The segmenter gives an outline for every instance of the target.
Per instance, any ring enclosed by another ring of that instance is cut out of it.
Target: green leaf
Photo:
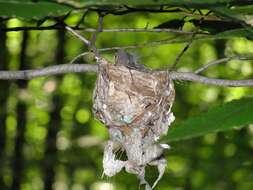
[[[223,7],[215,8],[214,10],[223,14],[226,15],[232,16],[244,14],[243,15],[249,14],[253,14],[253,5],[247,5],[245,6],[240,6],[228,8],[229,7]]]
[[[165,138],[169,141],[176,141],[184,139],[187,139],[204,135],[211,133],[240,128],[249,124],[253,123],[253,98],[242,98],[244,99],[235,100],[220,106],[212,108],[207,112],[194,117],[188,119],[175,126],[172,126],[168,133],[168,134]]]
[[[244,6],[238,6],[229,8],[227,7],[218,7],[213,9],[216,13],[226,17],[238,20],[238,21],[242,21],[248,24],[249,25],[253,26],[253,5],[246,5]]]
[[[230,30],[223,32],[213,35],[207,36],[203,38],[200,38],[200,40],[207,39],[229,39],[239,37],[246,37],[251,38],[253,37],[252,33],[247,29],[245,28],[243,29],[238,29]]]
[[[37,19],[42,18],[48,16],[57,16],[65,14],[73,9],[70,8],[70,7],[63,5],[55,3],[47,2],[32,2],[27,0],[23,0],[9,1],[0,0],[0,17],[5,17],[3,18],[10,17],[15,17],[27,19]]]
[[[98,6],[117,6],[121,5],[136,6],[144,6],[142,5],[149,6],[153,6],[168,5],[181,6],[185,7],[186,5],[189,7],[202,7],[213,6],[226,5],[232,1],[230,0],[62,0],[60,1],[77,7],[81,7]]]

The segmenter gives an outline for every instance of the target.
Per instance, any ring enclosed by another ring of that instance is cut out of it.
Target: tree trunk
[[[0,158],[0,187],[6,188],[6,184],[4,182],[3,178],[4,172],[5,158],[5,154],[6,134],[6,126],[5,122],[7,117],[7,99],[9,95],[9,82],[7,81],[0,81],[0,89],[5,89],[0,91],[0,103],[1,107],[0,112]],[[8,68],[8,59],[7,61],[8,55],[8,51],[6,45],[7,35],[5,34],[7,33],[0,30],[0,70],[7,70]],[[0,27],[6,27],[6,25],[3,20],[1,23],[0,21]]]
[[[48,134],[46,140],[45,151],[45,155],[43,168],[44,174],[44,189],[47,190],[52,190],[56,172],[55,173],[55,169],[57,162],[57,149],[56,145],[57,135],[58,131],[60,130],[61,122],[60,112],[62,104],[60,98],[62,97],[55,95],[53,98],[53,105],[54,107],[51,112],[51,120],[48,126]],[[64,60],[64,50],[65,34],[64,30],[59,30],[58,33],[58,43],[56,57],[56,63],[59,64],[63,64]]]
[[[15,142],[12,168],[13,176],[13,180],[11,188],[11,190],[20,190],[20,187],[22,180],[24,165],[24,159],[23,150],[25,138],[26,120],[26,113],[27,107],[24,101],[20,100],[19,100],[17,104],[16,112],[17,116],[17,125]],[[23,37],[21,46],[20,59],[20,69],[27,69],[27,65],[26,52],[28,44],[28,33],[29,32],[25,31],[23,33]],[[27,85],[27,81],[23,81],[21,80],[17,82],[17,85],[19,89],[25,89]]]

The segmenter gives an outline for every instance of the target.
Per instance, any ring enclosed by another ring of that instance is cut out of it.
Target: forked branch
[[[98,24],[97,28],[94,32],[92,36],[91,40],[86,39],[85,37],[81,35],[73,29],[70,27],[69,26],[65,26],[65,30],[66,29],[79,39],[84,42],[84,44],[88,46],[89,49],[93,51],[94,54],[96,59],[98,60],[100,58],[99,53],[97,49],[95,44],[97,37],[98,33],[102,31],[102,27],[103,17],[102,15],[99,15],[98,20]]]

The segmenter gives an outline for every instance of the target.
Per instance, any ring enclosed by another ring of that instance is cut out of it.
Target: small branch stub
[[[168,148],[168,146],[158,144],[157,141],[161,135],[167,134],[168,127],[174,119],[171,109],[175,96],[175,92],[173,83],[168,74],[155,71],[132,64],[131,67],[127,64],[132,62],[125,55],[123,60],[117,60],[117,64],[111,64],[107,61],[103,60],[100,64],[99,72],[93,99],[93,111],[95,116],[108,127],[110,135],[110,139],[104,150],[104,157],[103,161],[104,173],[108,176],[112,176],[119,172],[124,167],[128,173],[136,174],[140,180],[141,184],[145,185],[146,190],[152,189],[162,177],[167,163],[162,155],[165,148]],[[145,165],[157,165],[159,171],[159,175],[152,188],[145,179]],[[116,144],[120,144],[125,151],[128,159],[124,161],[116,158],[116,156],[113,152],[113,148]]]

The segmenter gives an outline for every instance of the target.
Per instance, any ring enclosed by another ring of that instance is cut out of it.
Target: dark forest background
[[[101,178],[103,172],[102,168],[103,146],[108,138],[107,129],[92,115],[92,94],[96,77],[95,73],[84,73],[82,74],[66,74],[58,76],[41,77],[27,81],[23,80],[12,81],[0,80],[0,189],[21,190],[117,190],[133,190],[138,189],[138,179],[134,176],[123,171],[111,178]],[[169,164],[164,175],[156,189],[166,190],[253,190],[253,124],[242,126],[236,129],[218,133],[212,133],[191,139],[171,142],[171,149],[165,153]],[[41,68],[52,65],[68,63],[77,55],[88,50],[84,44],[61,27],[51,30],[31,30],[11,31],[0,30],[0,70],[19,70]],[[176,97],[173,109],[176,119],[172,127],[189,118],[232,100],[252,96],[253,88],[247,87],[220,87],[182,81],[175,81]],[[189,49],[185,53],[176,67],[181,71],[193,71],[211,61],[235,54],[253,55],[253,42],[248,36],[228,37],[220,39],[204,39],[194,41]],[[104,17],[103,28],[153,28],[169,20],[182,20],[185,15],[174,12],[159,13],[134,11],[128,14],[109,14]],[[179,52],[185,47],[185,43],[168,43],[131,49],[127,51],[135,54],[140,63],[152,68],[167,69],[173,64]],[[167,33],[102,32],[98,37],[96,44],[98,48],[118,46],[125,46],[176,37],[180,39],[178,35]],[[245,61],[232,60],[228,63],[209,69],[205,74],[210,77],[236,79],[253,78],[253,62],[249,60]],[[75,25],[81,20],[81,26],[85,28],[96,28],[98,13],[89,10],[82,21],[84,10],[72,11],[66,18],[58,17],[70,26]],[[10,28],[22,26],[36,26],[39,20],[29,20],[18,17],[7,19],[3,17],[0,21],[1,28]],[[187,20],[196,19],[190,15],[182,25],[182,31],[193,31],[197,26]],[[147,180],[154,181],[157,175],[155,168],[149,167]],[[48,18],[40,26],[48,26],[57,23],[57,18]],[[92,59],[89,55],[77,60],[82,63],[93,64]],[[113,62],[114,51],[102,52],[102,55]],[[211,32],[205,26],[202,31]],[[205,14],[209,10],[203,9],[201,13]],[[83,33],[89,38],[91,33]],[[33,12],[30,8],[26,12]],[[220,26],[213,26],[214,30]],[[221,31],[214,31],[215,34]]]

